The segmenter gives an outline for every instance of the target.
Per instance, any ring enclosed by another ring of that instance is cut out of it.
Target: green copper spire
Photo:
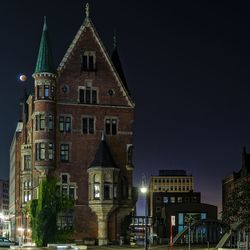
[[[47,26],[46,17],[44,17],[44,23],[42,35],[40,45],[37,61],[36,66],[35,73],[43,73],[41,72],[55,73],[55,69],[54,67],[52,54],[50,45],[48,31]]]

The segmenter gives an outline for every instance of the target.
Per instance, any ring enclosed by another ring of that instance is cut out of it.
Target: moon
[[[20,75],[19,80],[23,82],[25,82],[27,80],[27,76],[25,75]]]

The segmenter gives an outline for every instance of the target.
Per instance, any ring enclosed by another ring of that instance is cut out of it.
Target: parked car
[[[13,241],[11,241],[8,239],[4,237],[0,237],[0,247],[9,247],[13,245],[17,245],[17,243]]]

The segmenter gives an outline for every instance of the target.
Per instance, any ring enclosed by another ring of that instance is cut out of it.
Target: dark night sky
[[[92,20],[109,52],[112,47],[112,38],[113,28],[117,31],[119,43],[119,51],[128,82],[136,104],[135,132],[134,136],[135,152],[134,157],[135,167],[135,181],[138,185],[142,171],[149,176],[157,173],[159,169],[185,169],[195,177],[195,190],[202,192],[203,202],[210,203],[221,206],[221,180],[232,172],[240,168],[242,146],[246,145],[250,152],[250,35],[250,22],[247,1],[221,1],[155,1],[129,0],[125,1],[109,0],[91,0],[90,3]],[[0,129],[0,178],[8,178],[9,148],[18,118],[19,100],[25,87],[32,91],[32,76],[37,56],[44,15],[47,15],[51,40],[56,63],[59,63],[84,19],[83,0],[45,0],[41,1],[27,0],[5,0],[0,3],[1,40],[0,38],[1,62],[0,72],[1,76],[0,109],[1,118]],[[26,83],[20,83],[17,79],[19,73],[25,73],[30,77]]]

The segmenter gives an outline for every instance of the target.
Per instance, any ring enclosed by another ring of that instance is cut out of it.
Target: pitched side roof
[[[86,17],[83,24],[81,26],[71,44],[61,62],[57,70],[59,75],[62,74],[62,73],[66,66],[69,59],[73,54],[73,51],[76,45],[82,36],[84,36],[84,31],[85,33],[86,28],[90,28],[96,41],[99,46],[102,53],[103,53],[104,57],[112,72],[117,82],[119,87],[127,101],[129,106],[134,107],[134,105],[127,87],[126,88],[125,84],[121,78],[121,77],[113,63],[103,44],[92,22],[89,17]]]
[[[117,168],[117,167],[114,161],[111,153],[107,143],[103,138],[101,142],[102,143],[100,143],[94,159],[92,163],[91,163],[89,168],[101,167],[102,168]]]
[[[47,24],[45,16],[44,21],[43,29],[42,33],[39,50],[36,66],[35,71],[35,73],[44,73],[42,72],[54,73],[56,72],[53,61],[52,52],[49,39]]]
[[[129,95],[131,95],[131,93],[128,86],[125,76],[122,66],[119,55],[117,47],[116,49],[115,47],[111,56],[111,59],[115,67],[118,74],[119,74],[120,78],[121,79],[124,86]]]

